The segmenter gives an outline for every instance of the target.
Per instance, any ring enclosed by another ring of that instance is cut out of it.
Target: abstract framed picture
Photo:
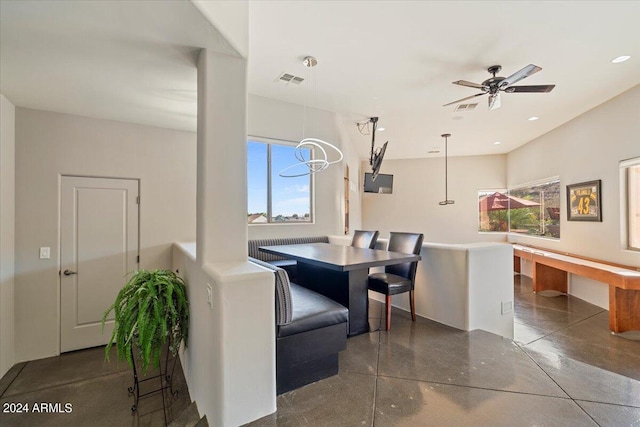
[[[567,185],[567,219],[570,221],[589,221],[602,222],[601,192],[601,180],[595,180],[581,183]]]

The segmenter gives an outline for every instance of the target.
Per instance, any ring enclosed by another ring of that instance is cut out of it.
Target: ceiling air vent
[[[458,112],[459,111],[468,111],[473,110],[477,107],[478,103],[471,103],[469,104],[458,104],[454,111]]]
[[[292,84],[298,85],[304,81],[304,78],[287,73],[283,73],[277,78],[276,78],[275,82],[279,83],[283,83],[287,85],[291,83]]]

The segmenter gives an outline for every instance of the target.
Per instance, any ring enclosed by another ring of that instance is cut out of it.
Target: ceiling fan
[[[490,111],[501,107],[500,92],[515,93],[513,92],[528,93],[543,93],[550,92],[556,85],[540,85],[518,86],[513,86],[513,84],[543,69],[533,64],[530,64],[506,78],[502,77],[496,77],[496,75],[503,68],[499,65],[494,65],[488,68],[488,72],[494,76],[479,84],[463,80],[451,82],[455,84],[479,89],[483,92],[454,101],[444,105],[447,106],[458,103],[479,96],[487,94],[489,95],[488,103]]]

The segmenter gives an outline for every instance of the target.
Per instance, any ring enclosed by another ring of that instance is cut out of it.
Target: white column
[[[246,59],[222,54],[203,49],[200,54],[198,62],[198,84],[197,181],[197,235],[196,244],[198,264],[218,262],[247,261],[247,191],[246,156],[247,118]]]

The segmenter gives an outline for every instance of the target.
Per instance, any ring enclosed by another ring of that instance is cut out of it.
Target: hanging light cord
[[[454,204],[456,202],[453,200],[449,200],[448,197],[448,138],[452,135],[448,134],[442,134],[441,136],[445,138],[445,198],[446,199],[438,203],[443,206],[450,204]]]

